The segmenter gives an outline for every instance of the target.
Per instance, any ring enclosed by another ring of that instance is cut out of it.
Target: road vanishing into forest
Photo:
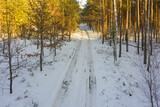
[[[96,104],[93,102],[96,102],[95,95],[96,97],[96,78],[94,74],[94,69],[93,67],[94,65],[92,57],[91,44],[90,40],[90,36],[86,28],[82,25],[80,27],[80,39],[76,41],[78,41],[72,56],[71,62],[68,69],[67,70],[65,76],[61,85],[61,87],[58,92],[54,102],[53,103],[52,107],[96,107]]]

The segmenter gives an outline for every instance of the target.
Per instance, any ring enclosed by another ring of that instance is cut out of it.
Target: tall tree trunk
[[[8,52],[9,64],[10,78],[10,94],[12,94],[12,81],[13,83],[12,78],[12,59],[10,46],[11,44],[11,40],[10,27],[11,24],[10,23],[11,19],[10,14],[10,12],[8,12],[8,7],[7,5],[6,12],[6,21],[7,27],[8,41]],[[7,2],[6,1],[6,3],[7,3]]]
[[[37,39],[37,49],[39,49],[39,32],[38,30]]]
[[[144,42],[145,40],[144,47],[144,64],[146,64],[147,60],[147,42],[146,44],[147,40],[147,21],[146,23],[147,19],[147,0],[145,0],[145,38]]]
[[[108,31],[108,14],[109,13],[105,12],[105,23],[104,27],[105,31],[105,37],[107,35]],[[105,5],[106,4],[107,7],[107,5],[108,3],[106,1]],[[106,9],[108,7],[104,8]]]
[[[69,19],[70,17],[69,22],[69,42],[71,38],[71,13],[70,15]]]
[[[52,34],[50,33],[50,37],[49,37],[50,38],[50,49],[52,49],[52,39],[53,39]],[[51,32],[51,31],[50,31]]]
[[[155,22],[156,26],[155,30],[156,32],[156,42],[157,44],[158,36],[157,34],[159,33],[157,33],[158,31],[158,25],[157,27],[158,21],[158,8],[157,4],[158,6],[157,0],[156,1],[156,24]]]
[[[100,22],[98,18],[97,27],[97,31],[99,34],[100,30]]]
[[[137,21],[135,19],[135,25],[134,30],[135,42],[136,44],[137,40],[137,34],[136,36],[137,30],[137,22],[136,24]]]
[[[138,41],[137,52],[139,55],[139,48],[140,40],[139,29],[138,30]]]
[[[138,41],[137,52],[139,55],[139,42],[140,34],[139,36],[140,28],[140,14],[139,16],[140,11],[139,6],[140,8],[139,4],[139,0],[137,0],[137,9],[138,21]]]
[[[113,8],[113,4],[112,0],[111,0],[111,4],[110,9],[111,7],[110,16],[110,31],[111,31],[113,23],[112,19],[113,17],[113,13],[112,12]],[[112,36],[110,33],[110,47],[112,44],[112,38],[111,40]]]
[[[114,62],[118,61],[117,60],[117,45],[115,44],[117,44],[116,40],[117,42],[118,32],[118,28],[117,15],[116,4],[116,0],[114,0],[114,13],[115,17],[116,29],[116,34],[114,42]]]
[[[29,29],[28,40],[30,40],[31,34],[31,25],[29,25]]]
[[[150,45],[151,47],[150,43],[150,39],[151,41],[150,36],[150,0],[148,0],[148,35],[147,40],[148,46],[147,44],[148,48],[148,59],[147,70],[151,72],[149,69],[150,65],[150,52],[151,54]]]
[[[126,52],[128,52],[128,23],[129,11],[129,0],[127,0],[127,11],[126,24]]]
[[[42,71],[42,67],[43,59],[43,36],[42,32],[40,33],[41,39],[41,46],[40,59],[40,71]]]
[[[141,29],[141,31],[142,35],[141,33],[142,37],[141,42],[142,42],[141,45],[142,51],[144,48],[144,28],[142,24]]]
[[[105,39],[104,35],[105,37],[104,32],[104,26],[105,14],[105,9],[104,0],[102,0],[103,11],[102,20],[102,44],[104,44],[104,37]]]
[[[100,32],[100,38],[103,39],[102,35],[103,37],[102,31],[103,33],[102,26],[102,1],[101,0],[99,1],[100,3],[100,28],[99,26]]]
[[[3,42],[3,55],[5,52],[5,43],[6,45],[4,37],[2,38]]]
[[[142,37],[141,42],[141,49],[144,50],[144,26],[145,16],[144,18],[145,13],[144,15],[145,9],[144,11],[145,7],[143,10],[144,5],[143,7],[144,3],[145,2],[141,1],[141,5],[142,3],[141,8],[141,14],[140,12],[141,18],[141,39]],[[143,11],[143,15],[142,13]],[[142,16],[143,16],[143,17],[142,18]]]
[[[122,40],[124,43],[125,40],[124,28],[125,30],[124,26],[125,28],[124,23],[124,19],[122,15]]]
[[[10,34],[8,30],[8,51],[9,63],[10,77],[10,92],[12,95],[12,60],[11,56],[10,43],[11,45]]]
[[[156,34],[158,39],[158,35],[160,35],[160,9],[158,9],[157,12],[157,22],[159,22],[157,26],[157,33]],[[160,36],[159,37],[160,39]]]
[[[119,49],[119,57],[121,57],[121,50],[122,46],[121,43],[122,31],[122,24],[121,26],[122,22],[122,0],[120,0],[120,36]]]
[[[148,0],[148,40],[147,38],[148,46],[148,60],[147,71],[150,72],[150,78],[152,79],[153,78],[152,75],[151,71],[152,72],[150,69],[150,52],[151,54],[150,45],[150,0]],[[153,90],[152,86],[153,88],[152,84],[152,80],[151,80],[151,84],[149,88],[150,88],[150,95],[151,107],[154,107],[153,94],[152,90]]]
[[[63,0],[62,0],[63,4],[63,8],[62,17],[62,41],[64,38],[64,28],[65,24],[64,11],[64,4]]]
[[[151,33],[150,40],[151,52],[150,54],[152,55],[152,36],[153,32],[152,34],[153,30],[153,0],[151,0]]]
[[[56,43],[58,38],[57,31],[54,23],[54,32],[55,36],[54,45],[54,56],[56,56],[56,46],[57,44]]]
[[[131,0],[130,0],[129,5],[130,5],[129,8],[129,14],[130,12],[129,21],[129,39],[131,37],[132,29],[132,22],[131,18],[132,19],[131,17],[132,13],[131,15],[132,4]]]

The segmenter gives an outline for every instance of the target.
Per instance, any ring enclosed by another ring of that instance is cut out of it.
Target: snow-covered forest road
[[[66,69],[66,74],[61,87],[54,102],[53,107],[58,107],[62,106],[71,107],[89,107],[93,104],[91,102],[93,97],[91,97],[95,90],[96,86],[96,79],[94,73],[92,56],[92,52],[91,48],[90,37],[89,33],[84,29],[81,29],[80,34],[80,38],[77,43],[77,45],[74,51],[74,53],[72,57],[71,62],[68,69]],[[82,28],[83,28],[83,26],[79,26]]]
[[[40,72],[38,62],[40,58],[36,56],[28,57],[24,55],[29,54],[34,54],[39,52],[34,44],[34,40],[32,41],[27,41],[27,46],[24,51],[20,53],[23,58],[27,58],[28,63],[25,68],[20,68],[18,75],[14,80],[13,85],[13,94],[9,94],[8,90],[8,86],[9,82],[6,78],[7,73],[1,73],[0,80],[0,107],[146,107],[144,101],[147,101],[143,92],[141,85],[143,79],[139,69],[142,63],[143,57],[143,53],[137,56],[137,51],[135,47],[129,46],[129,52],[125,52],[125,46],[122,46],[122,57],[118,59],[117,65],[114,64],[113,53],[113,47],[108,45],[109,43],[102,44],[99,34],[90,30],[86,24],[80,24],[80,28],[76,32],[72,34],[72,38],[70,42],[66,41],[57,46],[57,54],[58,55],[54,56],[54,51],[49,48],[44,48],[45,55],[44,57],[43,70],[44,71]],[[23,40],[19,42],[23,44]],[[46,40],[45,43],[49,43]]]

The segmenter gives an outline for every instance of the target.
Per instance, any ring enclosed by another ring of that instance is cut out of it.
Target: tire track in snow
[[[92,95],[96,87],[94,86],[97,86],[91,83],[96,83],[95,80],[96,82],[95,78],[93,81],[92,77],[95,77],[92,75],[91,77],[91,71],[95,71],[93,69],[93,63],[91,49],[90,39],[86,32],[85,31],[81,31],[83,32],[85,36],[83,37],[85,38],[82,42],[82,47],[81,45],[80,53],[78,58],[79,58],[76,66],[75,73],[74,73],[72,77],[73,77],[73,81],[69,88],[68,94],[69,94],[68,98],[67,96],[63,104],[64,107],[93,107],[95,106],[94,101],[95,103],[95,98],[91,98],[95,96]],[[83,66],[78,66],[81,65]],[[77,71],[78,69],[78,72],[76,72]]]
[[[89,101],[88,97],[89,93],[88,87],[89,89],[89,72],[87,68],[88,68],[87,60],[88,56],[88,49],[87,44],[88,46],[88,41],[87,39],[84,39],[83,42],[82,48],[83,52],[81,53],[84,54],[80,56],[80,60],[81,58],[82,60],[83,61],[78,63],[81,64],[81,62],[83,66],[82,68],[78,67],[80,71],[78,74],[75,75],[79,75],[79,78],[74,80],[76,81],[75,82],[78,86],[79,87],[74,89],[75,93],[74,98],[76,95],[76,100],[73,100],[77,103],[73,104],[74,107],[78,106],[76,107],[89,107],[88,104],[89,106]],[[84,32],[80,35],[83,35],[84,37],[84,38],[88,37],[87,36],[84,30],[80,32]]]
[[[66,73],[64,79],[60,88],[57,94],[54,102],[52,106],[53,107],[60,107],[62,103],[67,91],[68,91],[69,86],[72,81],[72,75],[75,65],[76,65],[78,56],[82,41],[82,36],[81,38],[78,43],[78,44],[75,49],[73,55],[73,56],[70,63]]]
[[[87,48],[88,46],[87,59],[87,64],[89,72],[89,81],[86,80],[87,84],[89,84],[89,90],[88,88],[89,92],[89,96],[87,92],[86,94],[86,101],[88,101],[89,98],[89,102],[87,102],[86,103],[86,107],[96,107],[96,102],[95,104],[96,100],[96,77],[94,73],[94,68],[93,70],[94,65],[92,55],[91,47],[90,36],[87,30],[85,30],[86,33],[88,37],[88,41]]]

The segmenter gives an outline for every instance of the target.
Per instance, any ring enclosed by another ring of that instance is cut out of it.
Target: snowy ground
[[[118,63],[116,66],[113,62],[113,49],[108,43],[102,44],[98,34],[91,31],[87,30],[88,28],[85,24],[81,24],[80,31],[76,31],[72,36],[72,42],[62,42],[63,46],[57,50],[57,55],[58,56],[54,57],[54,53],[49,48],[45,48],[44,68],[42,72],[39,71],[39,67],[37,63],[40,58],[35,56],[28,58],[30,62],[25,69],[21,69],[18,77],[14,79],[13,84],[13,94],[10,95],[9,92],[8,85],[2,85],[4,78],[0,78],[0,87],[4,86],[0,90],[0,107],[64,107],[144,107],[146,103],[143,102],[144,96],[142,88],[140,86],[140,82],[142,77],[137,65],[139,60],[142,60],[141,55],[137,55],[136,48],[134,47],[129,47],[129,53],[125,52],[125,48],[123,45],[122,58],[118,58]],[[39,50],[37,50],[35,45],[30,45],[28,40],[28,45],[25,51],[21,53],[22,55],[39,52]],[[5,84],[9,84],[9,80],[5,80]],[[5,65],[0,65],[1,67]]]

